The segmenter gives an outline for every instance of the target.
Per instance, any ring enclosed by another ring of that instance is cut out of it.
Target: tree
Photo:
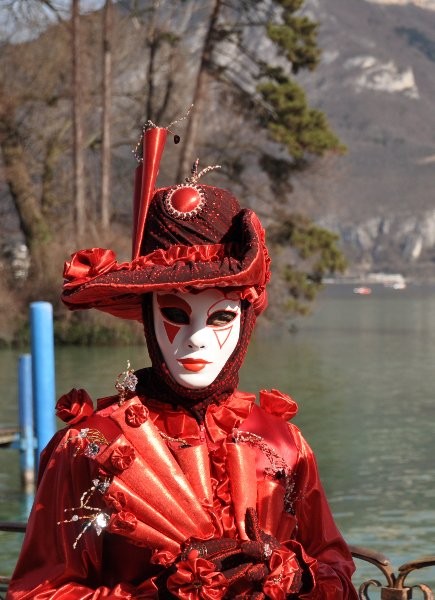
[[[1,64],[5,93],[0,95],[1,146],[5,179],[19,219],[21,232],[31,255],[32,273],[47,276],[49,268],[61,269],[54,257],[62,262],[62,253],[54,252],[50,246],[55,242],[60,245],[63,232],[67,240],[74,234],[70,226],[74,213],[83,233],[85,220],[84,181],[85,176],[83,154],[76,162],[76,175],[82,174],[74,178],[69,171],[72,157],[72,113],[71,109],[72,71],[65,66],[71,64],[72,48],[72,32],[71,21],[65,20],[67,13],[57,11],[58,3],[45,0],[15,0],[8,5],[13,11],[13,16],[22,20],[21,29],[29,31],[28,37],[9,43],[7,37],[3,41]],[[80,114],[84,112],[79,99],[74,139],[77,149],[84,146]],[[83,70],[79,67],[76,74],[79,88],[83,83]],[[77,207],[72,196],[72,186],[79,189]],[[38,38],[32,39],[32,31],[41,32]],[[79,2],[72,7],[78,17]]]
[[[2,84],[0,88],[0,147],[4,179],[17,214],[22,234],[31,256],[32,274],[46,273],[50,258],[48,245],[52,240],[53,225],[49,220],[55,209],[54,183],[56,168],[65,146],[65,133],[68,127],[45,123],[41,107],[47,105],[54,106],[63,101],[59,86],[59,78],[52,76],[52,70],[64,62],[65,57],[54,38],[50,42],[50,53],[46,54],[44,42],[37,48],[30,43],[9,43],[9,37],[13,35],[14,30],[10,23],[9,29],[3,32],[2,49]],[[41,9],[48,8],[49,2],[13,0],[4,9],[10,8],[12,17],[25,19],[28,31],[38,31],[48,26],[47,14]],[[34,111],[38,105],[38,116]]]
[[[71,9],[72,35],[72,94],[73,116],[73,182],[75,214],[75,223],[76,235],[78,244],[82,243],[85,232],[86,218],[85,191],[85,173],[83,121],[84,115],[83,84],[81,34],[80,0],[72,0]]]
[[[185,57],[182,52],[180,46],[184,25],[195,11],[195,7],[198,0],[191,0],[177,4],[158,0],[151,0],[142,4],[133,1],[128,17],[140,35],[138,39],[142,62],[146,67],[146,76],[143,82],[143,86],[134,94],[135,101],[141,104],[140,116],[143,122],[147,120],[160,124],[166,119],[173,120],[173,116],[177,115],[179,91],[175,80],[185,81],[186,70]],[[180,8],[184,12],[184,17],[178,31],[173,25],[174,15],[179,16]]]
[[[45,217],[41,202],[35,190],[26,159],[23,141],[20,134],[17,116],[17,108],[14,103],[14,99],[8,96],[4,89],[0,87],[0,145],[3,162],[5,179],[8,185],[12,199],[18,214],[21,228],[33,259],[33,267],[39,270],[45,267],[45,257],[43,253],[44,245],[49,241],[51,234],[50,228]]]
[[[208,27],[204,40],[195,83],[192,102],[194,108],[187,122],[187,126],[183,138],[183,150],[180,160],[177,175],[177,181],[182,181],[189,173],[193,161],[194,149],[197,139],[197,135],[207,95],[207,82],[209,78],[212,60],[212,55],[216,40],[216,32],[219,18],[222,7],[222,0],[213,0],[210,13]]]
[[[270,109],[267,113],[263,113],[260,120],[275,141],[285,146],[295,165],[302,165],[308,154],[321,156],[329,150],[343,152],[344,148],[340,143],[337,137],[330,129],[325,115],[321,111],[308,107],[305,92],[280,69],[269,70],[269,81],[259,84],[257,89]]]
[[[103,65],[102,69],[103,73],[102,100],[102,138],[101,161],[101,226],[104,231],[109,230],[110,220],[110,184],[111,162],[111,116],[112,94],[112,50],[113,28],[113,7],[112,0],[106,0],[103,13],[104,17],[103,28]]]
[[[320,50],[317,44],[317,24],[301,12],[305,0],[274,0],[267,2],[248,0],[243,2],[214,0],[210,4],[210,14],[202,49],[193,97],[194,110],[183,137],[184,146],[178,173],[178,181],[185,174],[193,155],[207,98],[206,88],[213,79],[225,89],[219,99],[246,115],[245,123],[251,121],[253,129],[258,128],[274,143],[268,143],[259,134],[256,141],[258,155],[256,164],[269,176],[271,192],[268,202],[266,219],[271,225],[274,259],[278,267],[277,279],[284,285],[287,308],[292,312],[303,313],[320,290],[323,274],[344,270],[345,260],[338,246],[337,236],[315,225],[309,218],[294,214],[290,206],[291,176],[309,167],[314,158],[330,153],[343,153],[345,148],[329,126],[325,115],[320,111],[310,107],[306,95],[294,77],[302,70],[315,70],[320,58]],[[243,154],[252,154],[252,150],[240,151],[243,143],[239,138],[235,144],[232,165],[229,161],[229,146],[225,144],[227,173],[243,184],[243,178],[236,176],[244,170]]]
[[[231,102],[237,101],[239,109],[245,110],[269,135],[272,140],[285,147],[289,157],[286,163],[281,162],[280,168],[285,167],[288,176],[294,168],[300,168],[310,155],[322,155],[329,151],[344,152],[344,147],[329,127],[325,114],[309,107],[305,93],[292,77],[304,69],[314,70],[320,58],[320,50],[317,45],[317,25],[300,12],[305,0],[275,0],[268,2],[249,0],[242,2],[213,0],[199,64],[193,95],[194,110],[184,134],[184,149],[180,161],[178,176],[182,176],[191,161],[206,98],[206,82],[212,78],[226,85],[227,95]],[[267,39],[268,45],[258,42]]]
[[[280,221],[268,228],[268,240],[274,251],[274,256],[276,260],[276,267],[281,276],[278,280],[279,296],[285,299],[283,303],[288,311],[294,314],[307,314],[313,301],[323,286],[322,282],[325,275],[330,275],[343,272],[347,266],[346,260],[338,245],[339,237],[335,234],[313,223],[308,217],[298,214],[287,215],[282,213]],[[282,287],[285,293],[282,295]]]

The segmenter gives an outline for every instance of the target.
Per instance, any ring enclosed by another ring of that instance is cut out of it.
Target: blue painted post
[[[34,435],[33,402],[32,385],[32,362],[30,354],[24,354],[19,357],[18,370],[18,389],[19,411],[20,445],[20,464],[22,485],[25,492],[29,492],[33,491],[35,482]]]
[[[36,461],[38,467],[40,454],[56,431],[55,416],[55,377],[54,354],[53,315],[52,305],[47,302],[33,302],[30,306],[31,340],[34,408],[35,413],[36,441]]]

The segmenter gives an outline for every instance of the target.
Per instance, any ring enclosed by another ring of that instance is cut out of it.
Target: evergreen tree
[[[186,150],[181,159],[183,166],[179,173],[186,169],[186,153],[190,161],[191,148],[196,145],[195,137],[200,128],[197,122],[205,120],[207,99],[204,90],[207,80],[214,79],[226,84],[226,96],[229,106],[236,100],[237,110],[245,111],[248,119],[253,118],[262,130],[266,130],[272,140],[285,147],[288,154],[287,165],[281,164],[290,176],[292,168],[300,168],[306,164],[306,159],[311,155],[321,156],[330,151],[342,153],[345,149],[330,127],[324,113],[309,106],[305,93],[294,77],[302,70],[315,70],[321,55],[317,42],[318,25],[301,12],[305,0],[281,0],[263,1],[253,0],[235,1],[212,0],[210,18],[203,45],[193,100],[195,107],[184,142]]]
[[[321,54],[317,41],[318,25],[302,12],[304,0],[277,0],[265,1],[251,0],[222,2],[214,0],[209,29],[204,42],[204,53],[198,77],[204,77],[204,71],[217,80],[227,84],[228,97],[246,117],[246,121],[252,120],[275,144],[275,152],[269,144],[266,151],[259,148],[258,165],[268,175],[276,205],[268,210],[276,224],[270,230],[274,256],[278,271],[275,276],[284,286],[285,294],[281,293],[283,286],[271,301],[284,297],[284,303],[290,312],[305,313],[321,288],[324,275],[343,271],[347,263],[340,249],[338,236],[318,226],[307,216],[293,214],[291,207],[291,177],[294,172],[310,166],[312,159],[330,152],[343,153],[345,148],[330,127],[324,113],[310,106],[304,91],[295,78],[301,70],[314,70],[319,62]],[[200,111],[203,97],[199,97]],[[282,149],[286,151],[287,156],[283,158]]]
[[[346,260],[338,246],[339,237],[332,232],[315,224],[306,216],[298,214],[282,215],[280,221],[268,229],[268,240],[274,250],[277,270],[280,270],[281,282],[285,287],[284,302],[287,309],[292,313],[304,315],[309,312],[311,304],[323,286],[322,282],[325,275],[336,272],[343,272],[347,265]],[[285,248],[292,250],[286,253],[281,250]]]

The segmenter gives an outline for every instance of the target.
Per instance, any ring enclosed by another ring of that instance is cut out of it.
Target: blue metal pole
[[[29,492],[33,490],[35,481],[35,471],[34,448],[35,444],[34,435],[33,402],[32,385],[32,362],[30,354],[24,354],[19,357],[18,370],[18,389],[19,411],[20,445],[20,464],[22,484],[25,491]]]
[[[40,454],[56,431],[55,416],[55,377],[54,354],[53,315],[52,305],[47,302],[33,302],[30,306],[31,339],[32,359],[33,388],[36,434],[36,460],[38,466]]]

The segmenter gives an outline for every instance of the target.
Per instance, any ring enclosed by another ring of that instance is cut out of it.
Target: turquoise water
[[[435,554],[435,294],[432,289],[412,286],[400,291],[376,287],[370,296],[357,297],[349,286],[327,288],[316,306],[314,314],[299,321],[296,334],[281,328],[279,332],[264,328],[257,329],[241,374],[241,388],[250,391],[274,387],[291,394],[300,406],[295,420],[316,452],[322,477],[335,518],[348,542],[370,547],[387,555],[395,567],[422,555]],[[57,394],[61,394],[73,387],[86,387],[93,397],[115,393],[114,381],[129,359],[135,369],[147,364],[145,348],[130,348],[61,348],[56,350]],[[17,450],[3,449],[0,453],[0,519],[20,519],[26,515],[31,499],[21,493]],[[3,392],[0,402],[3,426],[17,423],[16,365],[19,353],[2,350],[0,354],[0,380]],[[20,542],[20,535],[0,534],[0,574],[12,569]],[[409,580],[435,585],[435,567],[419,572]],[[359,576],[364,577],[367,570],[362,568]]]

